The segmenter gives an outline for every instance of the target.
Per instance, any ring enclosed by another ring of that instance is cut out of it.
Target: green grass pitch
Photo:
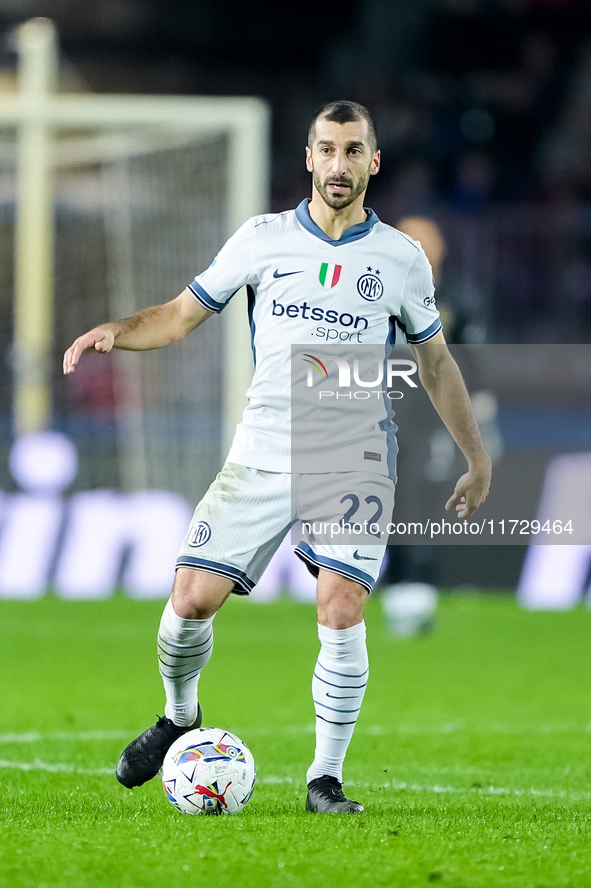
[[[119,786],[112,773],[122,747],[162,712],[163,704],[154,655],[155,633],[163,602],[134,602],[119,596],[105,602],[72,603],[49,597],[34,603],[0,601],[0,834],[0,887],[5,888],[188,888],[192,886],[304,886],[308,888],[442,885],[457,888],[588,888],[591,884],[591,699],[591,614],[583,607],[566,614],[524,613],[508,595],[450,595],[442,599],[436,631],[427,637],[399,642],[387,636],[378,599],[370,600],[367,613],[371,674],[365,702],[345,768],[348,793],[366,805],[365,815],[345,817],[306,814],[304,776],[313,751],[311,675],[318,647],[313,607],[285,601],[266,606],[232,599],[217,618],[214,656],[202,678],[201,696],[206,722],[233,730],[249,744],[257,761],[259,782],[250,805],[238,816],[217,818],[181,816],[167,803],[158,779],[132,792]]]

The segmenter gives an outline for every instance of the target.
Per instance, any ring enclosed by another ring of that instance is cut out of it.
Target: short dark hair
[[[322,118],[340,124],[362,120],[367,123],[369,141],[372,151],[377,150],[377,141],[376,128],[373,120],[367,108],[357,103],[349,101],[342,100],[326,104],[319,109],[314,116],[310,125],[308,135],[308,144],[310,148],[313,144],[317,119]]]

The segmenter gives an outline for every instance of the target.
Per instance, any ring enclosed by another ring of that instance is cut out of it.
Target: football
[[[237,813],[243,809],[253,795],[256,779],[256,768],[254,759],[248,747],[235,735],[219,728],[209,727],[189,731],[173,743],[165,757],[162,769],[162,781],[165,794],[173,806],[183,813],[216,815]]]

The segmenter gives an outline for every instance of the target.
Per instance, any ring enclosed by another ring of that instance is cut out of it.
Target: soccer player
[[[366,108],[344,100],[324,106],[314,117],[309,132],[305,163],[312,176],[312,200],[304,200],[295,210],[251,218],[229,240],[209,267],[171,302],[145,309],[131,318],[101,325],[77,339],[64,355],[64,372],[72,374],[83,352],[155,349],[180,340],[221,309],[246,284],[256,365],[243,420],[238,427],[226,464],[198,506],[180,551],[172,597],[165,607],[158,633],[159,666],[166,694],[165,714],[125,749],[116,768],[119,781],[128,788],[140,785],[157,775],[168,748],[180,735],[203,724],[197,693],[200,674],[213,652],[213,617],[231,593],[249,594],[297,515],[292,513],[290,473],[290,344],[352,341],[380,346],[393,341],[394,322],[403,325],[419,367],[420,377],[442,419],[469,463],[446,505],[462,518],[470,516],[488,494],[491,469],[459,370],[447,350],[434,300],[431,268],[419,245],[379,220],[363,203],[369,179],[381,167],[374,126]],[[321,647],[312,683],[316,720],[315,757],[307,773],[308,811],[356,814],[364,806],[345,797],[342,787],[342,768],[369,677],[363,608],[378,576],[385,543],[369,546],[300,544],[295,550],[317,577],[318,633]],[[384,474],[384,464],[371,452],[369,470]]]

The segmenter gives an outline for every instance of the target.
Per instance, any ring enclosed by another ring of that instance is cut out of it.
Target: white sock
[[[166,696],[165,716],[181,727],[193,724],[196,718],[198,709],[197,696],[197,688],[200,672],[209,659],[213,646],[213,617],[203,620],[190,620],[180,618],[174,610],[170,599],[164,610],[158,631],[158,653],[159,669],[163,680]]]
[[[315,758],[307,773],[307,782],[324,775],[333,776],[342,783],[342,767],[362,702],[368,678],[369,669],[367,652],[365,622],[347,629],[334,630],[318,625],[318,631],[321,647],[312,682],[312,690],[316,715],[316,743]]]

